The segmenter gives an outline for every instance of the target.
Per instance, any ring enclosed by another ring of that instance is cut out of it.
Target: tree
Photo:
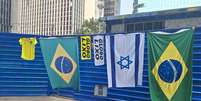
[[[93,34],[99,32],[99,25],[100,23],[98,19],[90,18],[92,19],[86,20],[84,21],[80,31],[82,34]]]

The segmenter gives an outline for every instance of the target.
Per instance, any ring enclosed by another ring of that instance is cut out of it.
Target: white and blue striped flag
[[[144,46],[145,34],[143,33],[133,33],[131,34],[120,34],[112,36],[107,36],[105,37],[106,41],[106,49],[107,67],[108,83],[108,87],[134,87],[137,85],[142,85],[143,74],[143,70],[144,52]]]

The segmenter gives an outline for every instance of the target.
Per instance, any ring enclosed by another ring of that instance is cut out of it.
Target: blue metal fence
[[[93,55],[92,53],[92,59],[88,61],[84,61],[80,60],[80,91],[76,92],[69,88],[61,89],[56,89],[52,90],[50,87],[46,70],[43,61],[42,54],[40,49],[39,42],[36,46],[36,59],[33,61],[25,61],[20,58],[21,52],[21,47],[18,42],[19,38],[24,37],[32,37],[29,35],[24,35],[5,33],[0,33],[0,96],[35,96],[48,95],[53,93],[62,96],[72,97],[78,100],[83,101],[150,101],[150,97],[148,83],[148,77],[147,52],[147,48],[145,48],[144,70],[143,85],[138,87],[132,88],[112,88],[108,89],[108,96],[104,97],[94,96],[94,88],[96,84],[103,85],[107,85],[107,74],[106,65],[98,67],[94,67]],[[197,28],[195,32],[194,38],[193,51],[193,101],[201,101],[201,28]],[[93,53],[93,49],[92,52]]]
[[[88,61],[84,61],[80,60],[80,85],[81,89],[80,92],[74,92],[73,97],[78,100],[83,101],[150,101],[150,95],[148,83],[148,70],[147,47],[146,49],[147,44],[147,40],[146,38],[145,47],[145,52],[144,67],[143,86],[141,86],[133,88],[120,88],[122,89],[116,88],[112,88],[108,89],[108,95],[109,96],[105,97],[94,96],[94,88],[96,84],[103,85],[107,85],[107,72],[106,67],[105,65],[100,67],[95,67],[94,64],[93,58],[92,59]],[[194,37],[193,52],[193,101],[201,101],[201,28],[197,28],[195,31]],[[59,94],[63,96],[67,96],[71,95],[72,97],[72,94],[68,93],[63,93],[64,91],[68,92],[71,90],[69,89],[62,90],[62,88],[59,93]],[[172,32],[177,30],[168,30],[168,31]],[[93,53],[92,56],[93,57]]]
[[[0,33],[0,96],[41,96],[48,95],[49,89],[50,88],[46,70],[44,64],[42,54],[40,50],[40,47],[39,42],[36,46],[36,57],[34,61],[25,61],[21,59],[21,47],[19,44],[19,39],[22,37],[31,37],[31,35],[24,35],[8,33]]]

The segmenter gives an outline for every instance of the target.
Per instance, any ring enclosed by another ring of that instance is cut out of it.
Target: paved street
[[[48,97],[45,96],[41,97],[0,97],[0,101],[76,101],[74,100],[69,98],[55,97]]]

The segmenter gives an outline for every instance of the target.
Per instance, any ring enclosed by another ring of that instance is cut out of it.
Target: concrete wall
[[[171,29],[174,28],[191,27],[193,26],[197,27],[201,26],[201,17],[197,17],[195,18],[191,18],[181,19],[167,20],[165,22],[165,28]]]

